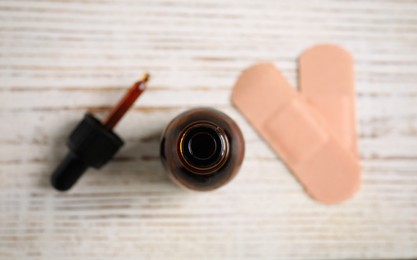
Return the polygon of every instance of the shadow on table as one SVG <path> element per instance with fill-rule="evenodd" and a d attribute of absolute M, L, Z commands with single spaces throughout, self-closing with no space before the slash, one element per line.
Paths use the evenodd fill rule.
<path fill-rule="evenodd" d="M 146 186 L 147 191 L 150 185 L 157 190 L 182 191 L 181 189 L 170 180 L 160 160 L 160 138 L 162 130 L 162 126 L 161 128 L 141 137 L 141 138 L 133 140 L 126 140 L 126 144 L 113 160 L 103 169 L 103 175 L 108 176 L 108 179 L 119 178 L 120 185 L 129 185 L 142 186 Z"/>

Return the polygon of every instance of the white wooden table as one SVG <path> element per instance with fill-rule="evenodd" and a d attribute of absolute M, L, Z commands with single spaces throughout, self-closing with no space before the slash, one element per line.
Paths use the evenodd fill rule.
<path fill-rule="evenodd" d="M 2 1 L 0 5 L 0 259 L 381 259 L 417 257 L 417 1 L 354 1 L 212 1 L 208 0 L 140 1 L 81 0 L 77 1 Z M 296 58 L 305 49 L 315 44 L 328 42 L 342 45 L 353 53 L 356 61 L 357 104 L 360 151 L 363 169 L 363 186 L 355 198 L 341 205 L 325 206 L 310 199 L 279 159 L 230 104 L 231 87 L 241 70 L 257 61 L 272 60 L 296 86 Z M 159 136 L 161 130 L 177 113 L 197 106 L 211 106 L 222 110 L 237 120 L 246 137 L 247 152 L 242 171 L 232 183 L 213 193 L 189 193 L 178 188 L 167 179 L 159 160 Z M 146 70 L 153 75 L 151 86 L 116 130 L 128 142 L 113 161 L 100 171 L 90 170 L 70 193 L 58 193 L 49 186 L 50 173 L 67 151 L 64 145 L 69 132 L 88 109 L 101 118 L 125 91 L 124 90 Z"/>

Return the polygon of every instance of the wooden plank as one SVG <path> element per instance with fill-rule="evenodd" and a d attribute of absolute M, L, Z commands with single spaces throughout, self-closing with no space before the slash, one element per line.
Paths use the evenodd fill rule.
<path fill-rule="evenodd" d="M 233 0 L 125 1 L 100 0 L 54 1 L 4 1 L 0 4 L 0 259 L 317 259 L 392 259 L 417 258 L 417 2 L 412 0 L 266 1 Z M 356 67 L 358 131 L 363 177 L 362 190 L 351 200 L 338 206 L 325 206 L 310 199 L 280 160 L 230 104 L 231 87 L 241 70 L 258 61 L 268 60 L 275 62 L 293 85 L 297 83 L 296 58 L 305 49 L 314 44 L 325 42 L 339 43 L 354 54 Z M 162 128 L 181 111 L 200 105 L 215 107 L 229 114 L 241 127 L 246 139 L 247 151 L 241 172 L 234 181 L 224 188 L 210 193 L 192 193 L 181 190 L 168 180 L 158 157 L 159 137 Z M 115 159 L 100 171 L 90 170 L 70 193 L 57 193 L 49 185 L 49 175 L 66 152 L 65 141 L 69 131 L 87 110 L 102 118 L 123 92 L 144 71 L 152 72 L 151 86 L 116 130 L 128 142 Z"/>

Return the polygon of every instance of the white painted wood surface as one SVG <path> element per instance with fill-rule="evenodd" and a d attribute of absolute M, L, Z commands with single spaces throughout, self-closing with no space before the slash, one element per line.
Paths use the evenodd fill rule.
<path fill-rule="evenodd" d="M 412 0 L 382 1 L 365 0 L 319 1 L 195 1 L 187 0 L 165 1 L 116 1 L 102 0 L 70 1 L 2 1 L 0 8 L 0 259 L 344 259 L 417 258 L 417 2 Z M 230 104 L 231 87 L 242 69 L 260 60 L 270 60 L 276 63 L 292 83 L 296 85 L 296 58 L 306 48 L 322 42 L 338 43 L 353 52 L 356 62 L 358 125 L 363 174 L 363 187 L 354 199 L 338 206 L 324 206 L 310 199 L 281 162 Z M 231 115 L 243 129 L 247 143 L 247 154 L 241 172 L 232 183 L 213 193 L 193 193 L 182 191 L 167 179 L 158 158 L 159 133 L 167 122 L 180 112 L 199 105 L 215 107 Z M 129 86 L 144 71 L 152 72 L 151 86 L 116 130 L 127 142 L 115 160 L 100 171 L 90 170 L 70 193 L 56 193 L 49 185 L 49 175 L 67 151 L 64 144 L 70 130 L 87 109 L 102 117 Z"/>

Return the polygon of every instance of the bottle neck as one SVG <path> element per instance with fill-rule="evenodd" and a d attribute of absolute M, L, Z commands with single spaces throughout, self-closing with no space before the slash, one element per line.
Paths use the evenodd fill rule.
<path fill-rule="evenodd" d="M 178 144 L 178 151 L 179 157 L 184 167 L 194 174 L 204 175 L 212 173 L 220 169 L 225 163 L 229 155 L 229 141 L 225 132 L 219 127 L 209 122 L 198 122 L 191 125 L 187 126 L 180 136 Z"/>

